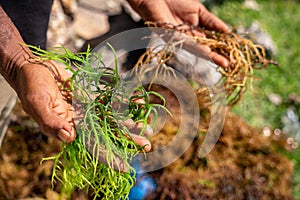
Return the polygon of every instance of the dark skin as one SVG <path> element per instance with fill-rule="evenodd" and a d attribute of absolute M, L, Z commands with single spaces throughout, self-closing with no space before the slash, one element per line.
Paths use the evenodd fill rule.
<path fill-rule="evenodd" d="M 72 105 L 66 99 L 65 95 L 59 89 L 58 85 L 66 81 L 69 76 L 63 68 L 54 62 L 46 61 L 39 63 L 32 61 L 33 56 L 29 49 L 20 44 L 24 43 L 18 31 L 0 6 L 0 71 L 17 93 L 24 109 L 39 125 L 43 133 L 60 139 L 65 142 L 73 142 L 76 136 L 75 127 L 73 120 L 74 115 Z M 196 0 L 127 0 L 130 4 L 142 17 L 145 21 L 166 22 L 174 24 L 186 23 L 196 25 L 200 24 L 205 27 L 223 32 L 229 31 L 227 25 L 205 9 L 205 7 Z M 207 47 L 202 47 L 214 61 L 222 66 L 226 67 L 228 63 L 227 59 L 213 52 Z M 141 146 L 145 146 L 147 152 L 151 149 L 151 144 L 146 138 L 133 134 L 133 140 Z M 133 122 L 125 122 L 125 125 L 132 126 Z M 149 129 L 147 135 L 151 134 L 152 130 Z"/>
<path fill-rule="evenodd" d="M 175 25 L 183 24 L 187 24 L 204 27 L 208 29 L 223 32 L 228 32 L 229 30 L 228 26 L 224 22 L 214 15 L 207 10 L 198 0 L 134 0 L 128 0 L 132 7 L 134 9 L 140 14 L 145 21 L 151 21 L 156 22 L 169 23 Z M 225 68 L 229 65 L 229 60 L 217 53 L 212 51 L 209 47 L 205 46 L 200 46 L 201 50 L 205 52 L 216 64 Z M 194 34 L 200 34 L 199 32 Z"/>

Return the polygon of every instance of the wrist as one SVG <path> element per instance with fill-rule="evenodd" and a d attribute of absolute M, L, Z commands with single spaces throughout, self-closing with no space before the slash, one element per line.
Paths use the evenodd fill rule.
<path fill-rule="evenodd" d="M 30 64 L 30 61 L 33 57 L 33 55 L 28 48 L 24 46 L 23 48 L 21 44 L 16 44 L 20 47 L 15 49 L 10 55 L 6 56 L 2 59 L 2 64 L 1 62 L 0 72 L 7 81 L 11 86 L 13 89 L 17 91 L 17 88 L 19 84 L 19 76 L 21 72 L 22 74 L 21 70 L 24 66 Z"/>
<path fill-rule="evenodd" d="M 12 87 L 16 90 L 18 77 L 18 74 L 21 68 L 27 63 L 28 63 L 31 58 L 33 58 L 33 55 L 30 50 L 27 46 L 23 45 L 25 43 L 19 33 L 17 29 L 4 11 L 0 5 L 0 63 L 0 72 Z"/>

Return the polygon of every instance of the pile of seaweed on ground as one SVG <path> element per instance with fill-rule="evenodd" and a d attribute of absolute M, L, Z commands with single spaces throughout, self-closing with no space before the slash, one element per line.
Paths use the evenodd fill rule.
<path fill-rule="evenodd" d="M 68 199 L 66 194 L 61 191 L 61 184 L 54 184 L 54 188 L 52 188 L 51 181 L 53 162 L 47 162 L 43 164 L 40 164 L 42 158 L 55 154 L 61 150 L 62 142 L 51 137 L 48 137 L 41 133 L 35 122 L 23 111 L 20 103 L 17 103 L 11 117 L 12 121 L 11 122 L 0 151 L 0 199 L 24 199 L 39 200 L 43 199 L 52 200 L 64 200 Z M 89 198 L 84 191 L 76 190 L 72 195 L 71 200 L 85 200 Z"/>
<path fill-rule="evenodd" d="M 156 191 L 148 195 L 147 199 L 159 199 L 163 200 L 170 199 L 187 199 L 185 200 L 197 199 L 293 199 L 291 188 L 291 176 L 293 172 L 293 165 L 291 161 L 278 152 L 280 139 L 283 144 L 286 139 L 282 138 L 267 137 L 263 136 L 261 129 L 254 128 L 249 125 L 242 118 L 227 112 L 223 130 L 217 143 L 209 154 L 205 157 L 200 158 L 198 153 L 203 141 L 203 135 L 199 135 L 194 141 L 187 151 L 176 161 L 163 169 L 149 173 L 157 184 Z M 178 121 L 174 120 L 167 123 L 161 133 L 152 138 L 153 148 L 154 150 L 171 141 L 178 127 Z M 167 102 L 171 103 L 177 103 L 169 91 L 159 92 L 165 96 L 168 96 Z M 177 106 L 167 105 L 172 113 L 178 112 Z"/>
<path fill-rule="evenodd" d="M 264 137 L 259 130 L 252 127 L 238 117 L 228 113 L 223 131 L 219 141 L 207 157 L 198 159 L 197 154 L 199 146 L 202 142 L 201 137 L 197 138 L 185 154 L 173 164 L 161 170 L 150 173 L 158 185 L 156 191 L 146 199 L 263 199 L 293 199 L 291 193 L 291 176 L 293 167 L 291 162 L 277 151 L 278 141 L 285 143 L 284 138 L 278 139 L 272 139 Z M 52 163 L 39 165 L 42 158 L 58 152 L 61 147 L 61 142 L 44 136 L 26 114 L 22 114 L 19 104 L 15 110 L 17 116 L 22 116 L 13 119 L 1 149 L 0 164 L 0 199 L 24 199 L 28 198 L 37 199 L 61 200 L 68 199 L 60 192 L 60 186 L 56 185 L 53 191 L 51 187 L 51 181 Z M 152 139 L 154 150 L 159 145 L 160 137 L 165 141 L 173 137 L 172 133 L 177 129 L 175 120 L 166 124 L 164 130 Z M 85 200 L 89 197 L 82 191 L 74 191 L 70 199 Z M 173 106 L 172 111 L 175 115 L 176 101 L 169 97 L 167 107 Z M 166 90 L 164 96 L 171 95 Z"/>
<path fill-rule="evenodd" d="M 227 112 L 223 129 L 219 139 L 211 152 L 205 157 L 199 157 L 199 153 L 210 118 L 209 90 L 203 87 L 195 90 L 201 112 L 201 122 L 198 135 L 189 148 L 178 160 L 163 169 L 150 173 L 157 183 L 156 191 L 148 195 L 147 199 L 221 199 L 293 199 L 291 192 L 291 176 L 293 169 L 292 162 L 278 152 L 279 146 L 272 139 L 264 137 L 261 130 L 253 128 L 237 116 Z M 175 26 L 165 23 L 160 24 L 148 22 L 150 27 L 160 27 L 185 33 L 193 38 L 198 44 L 207 45 L 214 51 L 229 59 L 229 68 L 218 67 L 218 71 L 222 74 L 221 80 L 224 84 L 227 107 L 237 104 L 253 80 L 253 70 L 261 69 L 271 64 L 277 64 L 276 62 L 267 59 L 263 47 L 254 43 L 250 40 L 242 37 L 233 32 L 227 33 L 219 33 L 184 25 Z M 156 90 L 166 98 L 167 108 L 173 113 L 173 118 L 167 121 L 160 133 L 151 138 L 154 151 L 170 142 L 175 137 L 180 125 L 180 106 L 174 94 L 170 91 L 162 87 L 153 85 L 151 89 Z M 157 58 L 157 68 L 165 67 L 165 72 L 167 72 L 168 63 L 173 55 L 170 51 L 172 44 L 166 43 L 166 47 L 159 50 L 150 48 L 141 58 L 135 67 L 138 72 L 143 73 L 149 69 L 141 69 L 144 65 L 149 63 Z M 203 35 L 194 35 L 194 31 L 199 31 Z M 171 155 L 162 154 L 160 160 Z"/>

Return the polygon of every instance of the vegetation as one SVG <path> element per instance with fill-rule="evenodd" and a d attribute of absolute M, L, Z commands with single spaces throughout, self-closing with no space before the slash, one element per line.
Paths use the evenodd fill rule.
<path fill-rule="evenodd" d="M 211 8 L 213 12 L 229 24 L 247 27 L 254 21 L 258 22 L 263 29 L 271 36 L 277 47 L 278 51 L 274 58 L 281 65 L 278 67 L 271 67 L 253 74 L 257 80 L 253 82 L 253 86 L 254 90 L 245 94 L 243 101 L 234 108 L 234 112 L 246 119 L 252 125 L 256 127 L 268 126 L 274 128 L 283 128 L 283 124 L 281 118 L 285 113 L 287 108 L 291 106 L 289 100 L 290 94 L 300 95 L 298 83 L 300 76 L 299 66 L 300 66 L 299 49 L 298 45 L 300 41 L 298 34 L 300 30 L 300 14 L 299 12 L 300 6 L 299 2 L 294 0 L 282 1 L 270 1 L 256 0 L 259 6 L 259 10 L 255 10 L 245 7 L 244 1 L 225 1 L 217 6 Z M 294 181 L 294 191 L 295 199 L 300 199 L 300 194 L 299 190 L 300 186 L 300 176 L 299 172 L 300 162 L 300 149 L 290 152 L 285 152 L 295 164 Z M 282 105 L 275 105 L 270 102 L 267 95 L 273 93 L 282 97 L 283 101 Z M 296 107 L 299 115 L 299 103 Z"/>
<path fill-rule="evenodd" d="M 118 71 L 118 67 L 117 58 L 115 58 L 115 67 L 114 69 L 103 66 L 101 59 L 101 54 L 92 53 L 89 49 L 85 52 L 79 53 L 73 53 L 67 49 L 61 48 L 51 51 L 45 51 L 35 47 L 31 47 L 36 55 L 38 60 L 55 60 L 63 63 L 68 71 L 72 72 L 68 87 L 64 86 L 63 90 L 68 90 L 73 94 L 72 100 L 74 105 L 79 112 L 77 118 L 76 130 L 77 136 L 74 142 L 70 143 L 63 143 L 62 150 L 55 156 L 42 159 L 45 160 L 54 160 L 54 164 L 52 178 L 53 183 L 57 180 L 63 184 L 63 189 L 67 194 L 71 194 L 75 189 L 80 188 L 92 193 L 94 199 L 98 198 L 105 199 L 127 199 L 129 192 L 135 181 L 135 170 L 130 164 L 133 157 L 141 151 L 143 151 L 143 147 L 136 144 L 132 138 L 129 130 L 126 126 L 118 122 L 131 119 L 144 125 L 139 134 L 143 135 L 147 127 L 150 113 L 157 115 L 156 107 L 164 108 L 163 105 L 149 103 L 150 95 L 154 95 L 164 100 L 158 93 L 145 90 L 141 84 L 135 86 L 131 93 L 125 89 L 125 81 L 121 81 Z M 139 103 L 135 100 L 140 99 Z"/>

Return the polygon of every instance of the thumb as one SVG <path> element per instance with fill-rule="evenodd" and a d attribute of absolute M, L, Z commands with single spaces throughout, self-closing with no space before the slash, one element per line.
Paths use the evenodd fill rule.
<path fill-rule="evenodd" d="M 76 136 L 75 129 L 73 128 L 69 131 L 68 131 L 64 129 L 59 129 L 58 133 L 57 135 L 59 139 L 65 142 L 69 143 L 73 141 L 74 141 L 74 140 Z"/>
<path fill-rule="evenodd" d="M 69 120 L 61 116 L 49 108 L 45 108 L 47 109 L 39 110 L 41 109 L 36 109 L 34 113 L 35 113 L 32 117 L 38 124 L 42 132 L 48 135 L 52 136 L 61 140 L 65 142 L 69 143 L 75 140 L 76 134 L 74 126 L 74 122 L 71 119 Z"/>
<path fill-rule="evenodd" d="M 216 30 L 224 33 L 229 31 L 229 29 L 227 25 L 220 19 L 216 16 L 210 12 L 201 4 L 199 4 L 199 12 L 198 10 L 199 16 L 199 23 L 203 25 L 205 27 L 212 30 Z"/>

